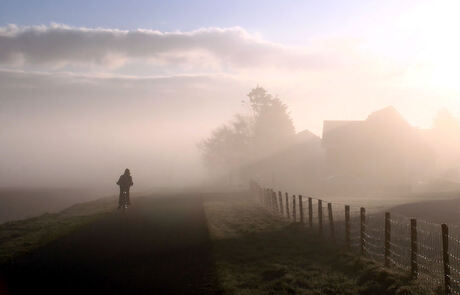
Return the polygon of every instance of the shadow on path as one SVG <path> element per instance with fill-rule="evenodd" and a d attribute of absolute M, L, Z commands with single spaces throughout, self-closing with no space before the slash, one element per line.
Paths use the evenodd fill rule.
<path fill-rule="evenodd" d="M 134 205 L 125 212 L 115 212 L 107 217 L 92 224 L 33 253 L 17 259 L 14 263 L 2 266 L 3 277 L 11 294 L 187 294 L 220 294 L 211 249 L 211 244 L 201 199 L 196 196 L 172 196 L 163 198 L 143 197 L 134 200 Z"/>

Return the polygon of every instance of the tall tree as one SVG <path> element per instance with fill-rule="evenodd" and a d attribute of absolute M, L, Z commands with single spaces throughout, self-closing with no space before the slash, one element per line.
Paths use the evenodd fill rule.
<path fill-rule="evenodd" d="M 287 106 L 278 97 L 274 97 L 268 93 L 264 88 L 258 86 L 251 91 L 248 95 L 254 118 L 253 134 L 254 148 L 260 153 L 265 154 L 275 151 L 285 144 L 287 140 L 295 134 L 295 129 L 291 118 L 287 110 Z"/>
<path fill-rule="evenodd" d="M 250 116 L 236 115 L 233 121 L 214 130 L 210 137 L 202 141 L 199 146 L 202 152 L 204 161 L 207 166 L 212 169 L 216 169 L 233 170 L 244 165 L 257 158 L 268 154 L 277 150 L 284 144 L 286 144 L 287 139 L 295 134 L 295 130 L 291 119 L 287 110 L 287 106 L 277 97 L 273 97 L 263 87 L 256 87 L 248 94 L 250 111 Z"/>

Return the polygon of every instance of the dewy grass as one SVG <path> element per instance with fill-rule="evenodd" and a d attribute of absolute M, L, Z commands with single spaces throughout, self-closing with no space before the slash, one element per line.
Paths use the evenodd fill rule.
<path fill-rule="evenodd" d="M 214 254 L 220 282 L 225 294 L 431 294 L 431 291 L 422 288 L 410 281 L 406 275 L 387 271 L 372 262 L 345 252 L 328 242 L 323 241 L 314 233 L 298 225 L 288 223 L 284 220 L 270 214 L 260 207 L 247 196 L 231 196 L 215 201 L 209 201 L 204 204 L 213 243 Z"/>
<path fill-rule="evenodd" d="M 74 205 L 58 213 L 50 214 L 47 213 L 40 216 L 23 220 L 8 222 L 0 225 L 0 264 L 15 258 L 19 255 L 24 254 L 44 245 L 58 238 L 66 235 L 84 225 L 88 224 L 114 209 L 116 202 L 110 198 L 106 198 L 93 201 Z"/>

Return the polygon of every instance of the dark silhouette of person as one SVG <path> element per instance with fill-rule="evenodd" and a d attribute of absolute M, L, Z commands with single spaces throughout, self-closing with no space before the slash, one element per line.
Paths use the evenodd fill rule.
<path fill-rule="evenodd" d="M 126 192 L 127 204 L 130 205 L 129 191 L 131 186 L 133 186 L 133 183 L 132 178 L 130 174 L 130 170 L 126 167 L 124 174 L 122 174 L 116 184 L 119 185 L 120 189 L 119 202 L 119 207 L 120 209 L 123 204 L 123 193 Z"/>

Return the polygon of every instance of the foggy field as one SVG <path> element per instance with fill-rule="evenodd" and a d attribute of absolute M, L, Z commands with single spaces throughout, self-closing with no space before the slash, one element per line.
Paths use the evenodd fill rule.
<path fill-rule="evenodd" d="M 17 221 L 8 222 L 0 225 L 0 264 L 25 254 L 39 248 L 57 239 L 65 236 L 102 217 L 107 213 L 116 209 L 116 202 L 114 198 L 106 198 L 90 202 L 74 205 L 58 213 L 49 214 L 49 213 L 33 218 Z"/>
<path fill-rule="evenodd" d="M 343 218 L 344 210 L 344 206 L 348 205 L 357 210 L 361 207 L 364 207 L 368 213 L 380 213 L 384 211 L 393 212 L 411 218 L 417 218 L 436 223 L 444 223 L 460 225 L 460 191 L 452 191 L 450 192 L 437 192 L 423 193 L 401 194 L 389 194 L 376 196 L 363 194 L 364 195 L 330 196 L 312 196 L 316 198 L 322 198 L 324 204 L 330 201 L 333 205 L 334 211 L 339 213 L 339 218 Z M 303 197 L 308 197 L 308 194 L 304 194 Z"/>
<path fill-rule="evenodd" d="M 303 193 L 306 191 L 300 190 L 298 191 L 289 191 L 291 196 L 293 194 L 297 195 L 300 194 L 306 197 L 312 197 L 323 200 L 323 202 L 333 202 L 336 206 L 347 205 L 358 207 L 364 207 L 371 211 L 378 211 L 387 210 L 394 207 L 404 205 L 411 206 L 411 204 L 430 201 L 443 203 L 446 201 L 458 199 L 460 198 L 460 191 L 451 191 L 445 192 L 439 191 L 416 193 L 397 194 L 393 193 L 384 193 L 374 194 L 370 193 L 352 194 L 315 194 Z"/>
<path fill-rule="evenodd" d="M 343 211 L 343 205 L 347 204 L 356 207 L 365 207 L 368 213 L 375 213 L 385 211 L 391 212 L 411 218 L 415 218 L 435 223 L 446 223 L 450 225 L 460 225 L 460 191 L 452 191 L 450 192 L 415 193 L 403 195 L 386 195 L 377 197 L 373 196 L 364 197 L 358 196 L 337 197 L 332 196 L 324 197 L 324 201 L 333 203 L 334 208 L 338 208 Z"/>
<path fill-rule="evenodd" d="M 430 294 L 421 287 L 409 284 L 405 276 L 383 270 L 371 262 L 357 258 L 319 239 L 317 235 L 270 214 L 249 199 L 249 195 L 239 194 L 205 202 L 205 210 L 210 230 L 219 279 L 225 294 Z"/>
<path fill-rule="evenodd" d="M 420 219 L 440 224 L 445 223 L 449 225 L 460 225 L 460 199 L 456 193 L 457 197 L 453 199 L 442 199 L 438 200 L 435 198 L 431 198 L 428 200 L 417 202 L 404 204 L 393 207 L 388 211 L 403 215 L 408 217 Z"/>
<path fill-rule="evenodd" d="M 64 209 L 74 204 L 96 199 L 95 194 L 83 190 L 71 189 L 22 188 L 0 188 L 0 223 L 8 221 L 33 217 L 45 213 L 54 213 Z"/>

